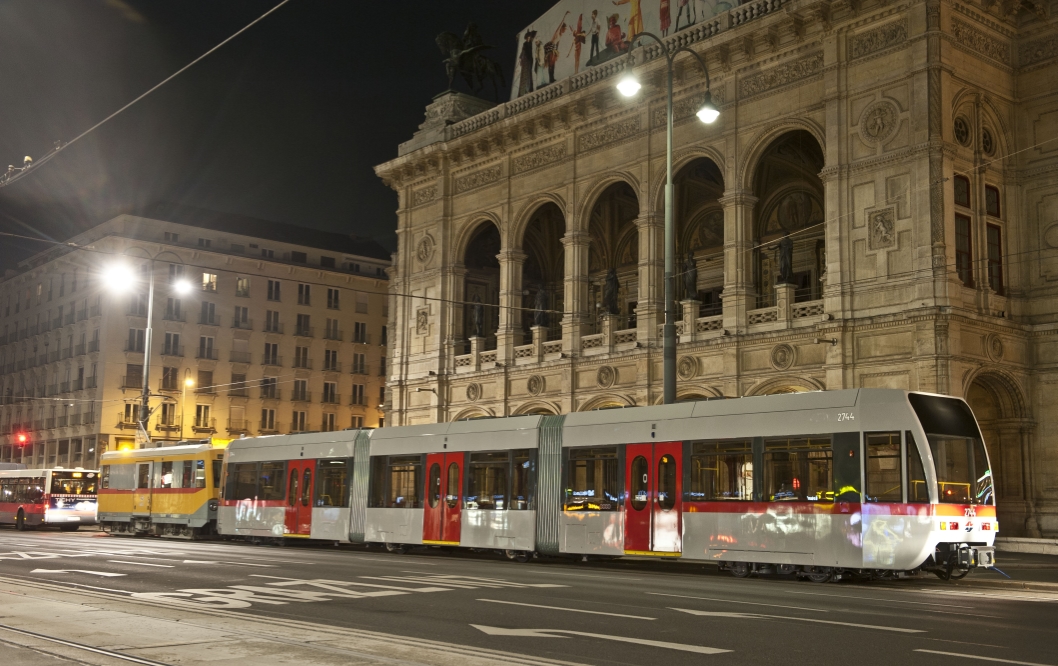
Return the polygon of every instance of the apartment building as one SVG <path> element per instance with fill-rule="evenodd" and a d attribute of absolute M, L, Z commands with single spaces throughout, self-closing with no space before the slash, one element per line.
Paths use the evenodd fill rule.
<path fill-rule="evenodd" d="M 0 282 L 0 462 L 93 467 L 103 451 L 210 437 L 216 443 L 244 436 L 382 426 L 386 366 L 388 253 L 372 240 L 174 205 L 158 205 L 134 215 L 121 215 L 23 262 Z M 149 444 L 136 436 L 144 374 L 150 388 Z M 108 279 L 120 265 L 133 277 L 117 285 Z M 154 275 L 153 308 L 148 301 L 150 272 Z M 148 314 L 152 331 L 146 362 Z"/>

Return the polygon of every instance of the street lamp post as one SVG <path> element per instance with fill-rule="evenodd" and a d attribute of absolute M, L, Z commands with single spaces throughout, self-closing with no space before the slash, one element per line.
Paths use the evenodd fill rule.
<path fill-rule="evenodd" d="M 182 442 L 185 438 L 184 431 L 184 425 L 186 414 L 186 389 L 193 386 L 195 382 L 190 376 L 190 368 L 185 368 L 184 379 L 183 378 L 182 389 L 181 407 L 180 418 L 181 422 L 180 429 L 180 438 Z"/>
<path fill-rule="evenodd" d="M 685 46 L 672 49 L 660 38 L 650 32 L 640 32 L 633 39 L 629 48 L 629 55 L 641 38 L 648 37 L 654 40 L 659 46 L 667 64 L 666 165 L 664 245 L 664 274 L 665 320 L 663 330 L 663 404 L 675 403 L 676 396 L 676 336 L 675 313 L 675 234 L 673 218 L 673 153 L 672 144 L 673 122 L 673 65 L 676 55 L 682 51 L 692 54 L 701 67 L 706 79 L 706 90 L 703 104 L 695 114 L 703 123 L 712 124 L 720 114 L 712 102 L 709 75 L 704 62 L 698 53 Z M 627 97 L 633 97 L 642 87 L 630 70 L 617 84 L 618 92 Z"/>

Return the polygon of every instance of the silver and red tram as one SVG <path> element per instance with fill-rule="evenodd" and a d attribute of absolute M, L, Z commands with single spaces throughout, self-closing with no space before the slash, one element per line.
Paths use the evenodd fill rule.
<path fill-rule="evenodd" d="M 716 562 L 739 577 L 755 571 L 798 573 L 821 581 L 848 572 L 900 572 L 926 568 L 945 576 L 992 564 L 997 523 L 988 456 L 976 420 L 962 399 L 896 390 L 862 389 L 770 396 L 546 416 L 516 417 L 235 441 L 229 448 L 220 530 L 224 534 L 299 536 L 381 544 L 398 551 L 413 545 L 498 549 L 519 560 L 536 554 L 584 557 L 649 556 Z M 310 481 L 324 460 L 341 459 L 349 472 L 348 498 L 324 529 L 303 521 L 301 510 L 320 501 L 320 483 Z M 317 452 L 305 438 L 319 438 L 329 453 Z"/>

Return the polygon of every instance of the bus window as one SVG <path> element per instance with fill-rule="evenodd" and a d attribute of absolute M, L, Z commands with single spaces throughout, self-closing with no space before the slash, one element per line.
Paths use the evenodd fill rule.
<path fill-rule="evenodd" d="M 906 458 L 906 473 L 908 485 L 908 503 L 930 503 L 929 492 L 921 457 L 912 433 L 908 430 L 905 434 Z"/>
<path fill-rule="evenodd" d="M 50 494 L 61 495 L 96 495 L 98 478 L 96 472 L 72 471 L 52 471 L 52 476 Z"/>
<path fill-rule="evenodd" d="M 763 492 L 765 501 L 834 501 L 832 448 L 830 438 L 815 437 L 811 438 L 782 438 L 766 439 L 764 443 L 764 487 Z"/>
<path fill-rule="evenodd" d="M 43 479 L 37 478 L 29 479 L 28 485 L 24 487 L 23 499 L 20 501 L 27 503 L 39 503 L 43 501 L 44 490 L 43 483 Z"/>
<path fill-rule="evenodd" d="M 866 486 L 865 501 L 871 502 L 902 503 L 902 491 L 900 463 L 900 432 L 893 433 L 866 433 Z"/>
<path fill-rule="evenodd" d="M 322 507 L 348 507 L 347 460 L 343 459 L 325 459 L 319 461 L 316 480 L 316 495 L 315 506 Z"/>
<path fill-rule="evenodd" d="M 694 442 L 691 448 L 691 459 L 686 472 L 689 482 L 685 484 L 684 501 L 749 501 L 753 499 L 753 461 L 752 444 L 750 440 Z"/>

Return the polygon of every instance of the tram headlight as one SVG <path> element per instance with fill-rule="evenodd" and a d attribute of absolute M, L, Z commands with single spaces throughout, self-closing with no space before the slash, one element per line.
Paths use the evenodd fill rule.
<path fill-rule="evenodd" d="M 207 503 L 208 510 L 212 512 L 217 510 L 219 504 L 217 500 L 213 499 L 214 500 L 209 500 L 208 505 Z"/>

